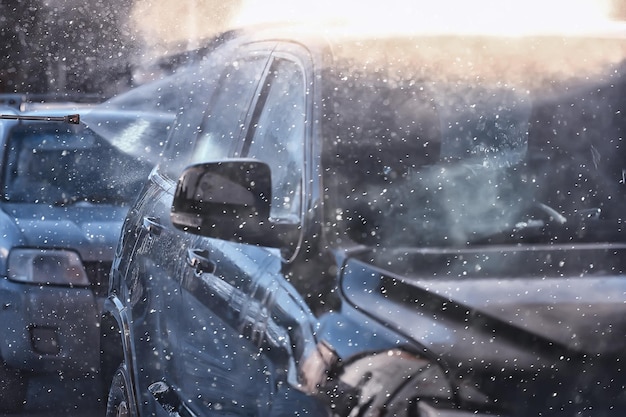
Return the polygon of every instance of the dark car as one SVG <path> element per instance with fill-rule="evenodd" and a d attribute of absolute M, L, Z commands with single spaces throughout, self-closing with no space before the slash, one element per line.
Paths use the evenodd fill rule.
<path fill-rule="evenodd" d="M 16 106 L 1 109 L 4 118 L 0 123 L 0 269 L 2 278 L 0 282 L 0 410 L 14 411 L 24 407 L 30 375 L 57 373 L 67 379 L 80 375 L 96 375 L 99 368 L 99 329 L 102 306 L 107 293 L 109 273 L 116 243 L 126 213 L 155 162 L 147 149 L 159 150 L 160 146 L 143 142 L 143 152 L 132 152 L 128 149 L 141 143 L 141 129 L 150 132 L 149 139 L 174 119 L 163 114 L 97 110 L 92 106 L 77 107 L 69 103 L 52 102 L 44 104 L 28 106 L 42 109 L 22 111 Z M 107 138 L 79 121 L 82 116 L 95 126 L 121 125 L 117 135 Z M 127 129 L 133 130 L 132 138 L 123 135 Z M 77 114 L 79 118 L 68 117 L 68 113 Z"/>
<path fill-rule="evenodd" d="M 191 72 L 196 81 L 166 145 L 164 155 L 127 216 L 116 251 L 102 325 L 102 369 L 111 385 L 106 415 L 149 416 L 477 416 L 622 416 L 626 411 L 626 241 L 625 236 L 626 154 L 626 39 L 619 33 L 558 34 L 543 33 L 521 36 L 421 34 L 398 36 L 342 36 L 340 29 L 249 29 L 225 42 Z"/>

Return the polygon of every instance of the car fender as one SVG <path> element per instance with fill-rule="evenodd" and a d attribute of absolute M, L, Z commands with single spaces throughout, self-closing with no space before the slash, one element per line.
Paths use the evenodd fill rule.
<path fill-rule="evenodd" d="M 130 321 L 127 310 L 123 303 L 119 298 L 116 293 L 110 293 L 109 297 L 105 300 L 104 305 L 101 322 L 101 379 L 105 395 L 108 395 L 108 391 L 114 374 L 119 365 L 123 362 L 130 376 L 134 375 L 135 368 L 131 345 L 132 343 Z M 138 396 L 131 376 L 129 383 L 130 404 L 128 404 L 130 411 L 130 415 L 138 415 L 137 406 L 137 400 Z"/>

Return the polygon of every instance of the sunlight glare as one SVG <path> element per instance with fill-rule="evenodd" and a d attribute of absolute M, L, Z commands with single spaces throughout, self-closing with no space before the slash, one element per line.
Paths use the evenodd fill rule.
<path fill-rule="evenodd" d="M 611 9 L 612 0 L 440 0 L 436 1 L 418 0 L 387 0 L 383 2 L 366 4 L 361 0 L 318 0 L 314 2 L 306 2 L 302 0 L 246 0 L 233 20 L 233 26 L 241 26 L 274 22 L 287 22 L 307 24 L 331 23 L 335 22 L 347 24 L 353 31 L 378 33 L 419 32 L 486 32 L 505 35 L 513 35 L 543 31 L 569 31 L 584 30 L 591 26 L 596 26 L 608 21 Z"/>

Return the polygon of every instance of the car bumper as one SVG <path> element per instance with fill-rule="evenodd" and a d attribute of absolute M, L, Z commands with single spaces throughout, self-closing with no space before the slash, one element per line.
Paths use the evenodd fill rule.
<path fill-rule="evenodd" d="M 62 371 L 66 374 L 96 372 L 99 366 L 99 321 L 103 300 L 94 296 L 90 288 L 69 288 L 65 287 L 29 285 L 12 282 L 6 279 L 0 279 L 0 354 L 8 366 L 29 372 L 42 373 Z"/>

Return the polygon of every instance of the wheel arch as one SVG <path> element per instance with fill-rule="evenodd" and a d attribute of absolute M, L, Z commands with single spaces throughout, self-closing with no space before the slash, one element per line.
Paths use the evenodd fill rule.
<path fill-rule="evenodd" d="M 129 394 L 134 397 L 130 403 L 137 404 L 135 388 L 133 380 L 134 368 L 130 346 L 130 331 L 129 320 L 122 302 L 113 294 L 106 299 L 101 317 L 100 330 L 100 362 L 101 378 L 103 390 L 103 398 L 106 403 L 109 390 L 114 376 L 118 368 L 121 364 L 125 365 L 129 381 Z M 137 415 L 136 408 L 130 415 Z"/>

